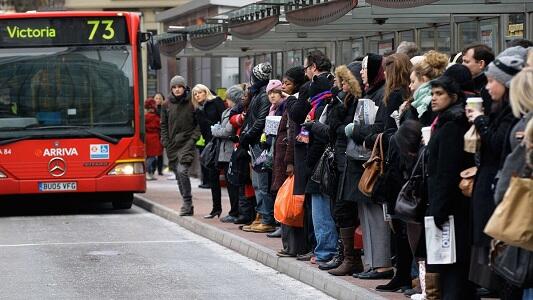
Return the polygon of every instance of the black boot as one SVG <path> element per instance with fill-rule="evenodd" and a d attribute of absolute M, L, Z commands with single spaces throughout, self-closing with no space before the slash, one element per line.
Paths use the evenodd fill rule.
<path fill-rule="evenodd" d="M 194 213 L 194 206 L 188 205 L 190 206 L 185 205 L 181 207 L 180 211 L 179 216 L 192 216 Z"/>
<path fill-rule="evenodd" d="M 337 251 L 335 255 L 331 260 L 326 263 L 318 264 L 318 268 L 322 270 L 329 270 L 334 269 L 340 266 L 342 263 L 344 259 L 344 247 L 342 239 L 339 239 L 337 245 Z"/>

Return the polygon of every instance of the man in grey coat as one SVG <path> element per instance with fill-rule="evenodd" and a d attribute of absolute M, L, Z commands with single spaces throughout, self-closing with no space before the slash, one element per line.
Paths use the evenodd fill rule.
<path fill-rule="evenodd" d="M 180 211 L 180 216 L 191 216 L 194 212 L 192 202 L 191 185 L 189 177 L 189 170 L 193 161 L 196 149 L 195 144 L 200 136 L 200 131 L 191 99 L 190 93 L 187 88 L 185 80 L 182 76 L 177 75 L 172 78 L 170 82 L 171 93 L 162 105 L 161 116 L 161 135 L 162 143 L 167 150 L 169 162 L 169 168 L 175 173 L 180 193 L 183 199 L 183 204 Z"/>

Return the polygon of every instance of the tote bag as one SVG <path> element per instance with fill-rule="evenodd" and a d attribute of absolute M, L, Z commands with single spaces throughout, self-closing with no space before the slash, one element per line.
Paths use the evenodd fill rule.
<path fill-rule="evenodd" d="M 523 248 L 533 252 L 533 215 L 532 211 L 533 203 L 533 179 L 529 178 L 512 177 L 509 187 L 504 196 L 503 200 L 496 208 L 486 226 L 484 232 L 495 239 L 503 241 L 510 245 Z"/>

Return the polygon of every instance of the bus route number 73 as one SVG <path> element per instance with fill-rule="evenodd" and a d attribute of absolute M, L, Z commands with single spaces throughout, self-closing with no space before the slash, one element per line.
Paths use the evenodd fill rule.
<path fill-rule="evenodd" d="M 88 38 L 89 40 L 93 40 L 96 33 L 101 23 L 104 27 L 105 25 L 104 32 L 102 35 L 102 38 L 108 40 L 114 38 L 115 34 L 115 32 L 112 25 L 113 25 L 114 20 L 89 20 L 88 19 L 87 24 L 92 26 L 92 29 Z"/>

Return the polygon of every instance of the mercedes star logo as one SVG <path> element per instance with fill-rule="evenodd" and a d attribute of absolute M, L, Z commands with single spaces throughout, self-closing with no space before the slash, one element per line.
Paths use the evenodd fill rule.
<path fill-rule="evenodd" d="M 64 159 L 59 157 L 55 157 L 50 160 L 48 164 L 48 170 L 51 175 L 55 177 L 59 177 L 64 175 L 66 171 L 66 163 Z"/>

